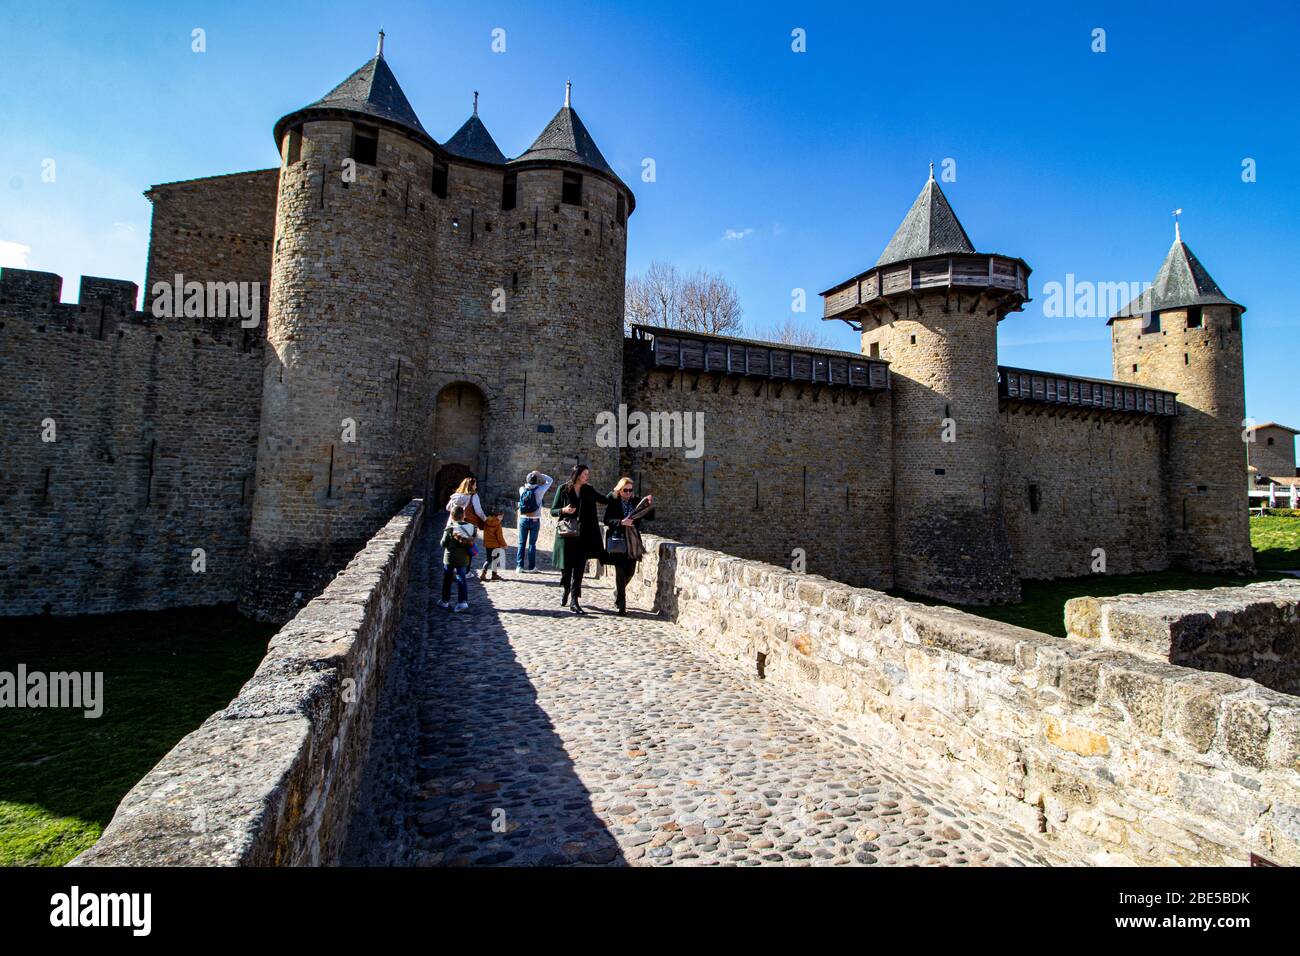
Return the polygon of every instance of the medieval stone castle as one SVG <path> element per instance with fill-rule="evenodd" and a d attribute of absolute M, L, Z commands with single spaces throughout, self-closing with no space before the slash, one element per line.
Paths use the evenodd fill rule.
<path fill-rule="evenodd" d="M 1179 239 L 1143 299 L 1112 320 L 1114 381 L 997 366 L 996 325 L 1028 300 L 1030 267 L 1020 257 L 977 251 L 932 177 L 873 267 L 825 291 L 825 315 L 862 329 L 862 355 L 641 327 L 623 333 L 627 224 L 636 202 L 567 100 L 529 149 L 507 160 L 476 112 L 444 143 L 423 128 L 381 50 L 329 94 L 274 124 L 280 167 L 155 186 L 144 312 L 134 283 L 83 277 L 77 304 L 62 304 L 59 276 L 9 268 L 0 277 L 5 522 L 0 547 L 0 612 L 67 614 L 235 601 L 257 616 L 284 620 L 307 601 L 413 496 L 436 499 L 468 473 L 479 477 L 483 501 L 513 509 L 514 488 L 531 468 L 562 476 L 579 459 L 590 464 L 598 488 L 626 472 L 660 500 L 657 533 L 786 566 L 796 554 L 809 571 L 846 582 L 972 603 L 1016 601 L 1021 580 L 1187 567 L 1239 571 L 1252 567 L 1243 481 L 1241 312 Z M 706 441 L 698 458 L 674 448 L 602 448 L 596 420 L 617 407 L 705 414 Z M 204 313 L 159 319 L 148 307 L 157 283 L 256 283 L 266 304 L 256 327 Z"/>

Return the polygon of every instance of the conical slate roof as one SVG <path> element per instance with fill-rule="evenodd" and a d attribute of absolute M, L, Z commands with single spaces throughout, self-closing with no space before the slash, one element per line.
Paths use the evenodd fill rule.
<path fill-rule="evenodd" d="M 511 162 L 524 162 L 533 160 L 570 162 L 583 165 L 616 178 L 617 176 L 608 164 L 576 112 L 567 105 L 560 109 L 529 149 Z"/>
<path fill-rule="evenodd" d="M 475 112 L 443 146 L 446 151 L 460 157 L 486 163 L 503 164 L 507 161 L 476 112 Z"/>
<path fill-rule="evenodd" d="M 322 98 L 284 117 L 276 124 L 275 133 L 278 143 L 286 126 L 313 111 L 344 111 L 361 114 L 376 120 L 408 130 L 425 141 L 432 142 L 432 138 L 423 127 L 394 75 L 381 54 L 377 54 Z"/>
<path fill-rule="evenodd" d="M 1177 235 L 1151 287 L 1133 300 L 1115 318 L 1126 318 L 1163 310 L 1200 305 L 1229 305 L 1246 310 L 1243 306 L 1227 298 L 1187 245 Z"/>
<path fill-rule="evenodd" d="M 925 185 L 877 262 L 875 267 L 928 256 L 956 253 L 976 253 L 975 249 L 936 181 L 932 177 Z"/>

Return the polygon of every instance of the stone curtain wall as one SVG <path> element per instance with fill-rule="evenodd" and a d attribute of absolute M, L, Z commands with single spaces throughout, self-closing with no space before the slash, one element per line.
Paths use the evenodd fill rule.
<path fill-rule="evenodd" d="M 1235 675 L 1289 694 L 1300 694 L 1300 581 L 1281 581 L 1202 591 L 1169 591 L 1111 597 L 1080 597 L 1066 602 L 1065 621 L 1069 636 L 1098 642 L 1101 646 L 1159 658 L 1183 666 Z"/>
<path fill-rule="evenodd" d="M 81 614 L 232 602 L 246 549 L 261 397 L 262 345 L 258 336 L 246 336 L 235 318 L 223 325 L 187 319 L 160 319 L 134 311 L 135 284 L 86 278 L 77 304 L 58 304 L 61 279 L 50 274 L 4 269 L 0 281 L 0 431 L 6 458 L 0 481 L 6 519 L 0 531 L 0 614 Z M 195 548 L 205 551 L 206 572 L 193 571 Z M 41 441 L 45 419 L 53 419 L 55 442 Z"/>
<path fill-rule="evenodd" d="M 1017 574 L 1021 579 L 1049 579 L 1093 574 L 1093 549 L 1104 548 L 1106 574 L 1126 574 L 1168 569 L 1167 488 L 1164 478 L 1166 438 L 1165 423 L 1103 417 L 1024 406 L 1005 406 L 1001 413 L 1002 501 Z M 1031 507 L 1030 486 L 1036 486 L 1039 504 L 1036 514 Z"/>
<path fill-rule="evenodd" d="M 683 448 L 624 448 L 622 471 L 635 481 L 641 494 L 654 493 L 658 514 L 647 530 L 791 568 L 793 549 L 806 551 L 806 569 L 856 584 L 892 588 L 893 468 L 889 393 L 871 395 L 846 389 L 764 381 L 691 372 L 651 371 L 632 340 L 626 341 L 624 395 L 629 411 L 703 413 L 704 427 L 703 455 L 688 459 Z M 599 476 L 598 489 L 606 492 L 613 485 Z"/>
<path fill-rule="evenodd" d="M 339 861 L 354 794 L 369 747 L 375 708 L 391 656 L 415 545 L 423 517 L 423 502 L 417 499 L 402 509 L 322 592 L 273 638 L 264 661 L 236 698 L 183 740 L 126 795 L 98 843 L 75 859 L 74 865 L 330 865 Z"/>
<path fill-rule="evenodd" d="M 635 604 L 661 610 L 680 625 L 689 640 L 762 674 L 793 697 L 842 724 L 851 735 L 895 750 L 968 792 L 971 798 L 1011 814 L 1031 830 L 1045 831 L 1081 862 L 1157 865 L 1179 864 L 1244 865 L 1252 851 L 1283 865 L 1300 865 L 1300 700 L 1227 675 L 1204 673 L 1074 640 L 1058 639 L 943 608 L 934 608 L 649 536 L 648 553 L 630 589 Z"/>
<path fill-rule="evenodd" d="M 143 309 L 149 310 L 154 282 L 174 282 L 175 273 L 183 274 L 186 281 L 215 282 L 260 282 L 262 323 L 255 333 L 264 337 L 268 302 L 279 169 L 275 168 L 158 185 L 145 192 L 153 207 Z"/>

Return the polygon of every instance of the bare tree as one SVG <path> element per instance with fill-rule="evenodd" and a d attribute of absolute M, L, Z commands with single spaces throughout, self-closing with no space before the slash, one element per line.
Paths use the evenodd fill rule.
<path fill-rule="evenodd" d="M 738 335 L 742 327 L 742 310 L 736 288 L 722 276 L 702 269 L 685 278 L 670 264 L 654 261 L 643 275 L 628 277 L 625 289 L 625 322 L 673 328 L 711 334 Z"/>
<path fill-rule="evenodd" d="M 810 348 L 826 348 L 827 344 L 819 329 L 799 323 L 789 318 L 773 326 L 767 331 L 766 336 L 769 340 L 786 345 Z"/>

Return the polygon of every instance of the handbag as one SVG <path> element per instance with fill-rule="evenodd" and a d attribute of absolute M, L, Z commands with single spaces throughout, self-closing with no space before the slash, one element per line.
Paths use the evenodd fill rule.
<path fill-rule="evenodd" d="M 625 529 L 621 526 L 612 526 L 607 531 L 605 545 L 606 552 L 611 555 L 628 555 L 628 539 L 624 533 Z"/>
<path fill-rule="evenodd" d="M 576 537 L 582 533 L 582 526 L 577 519 L 578 511 L 570 515 L 560 515 L 559 523 L 555 525 L 555 533 L 561 537 Z M 562 501 L 556 498 L 562 507 L 569 501 L 570 495 L 566 492 Z M 583 505 L 580 497 L 572 504 L 579 509 Z"/>

